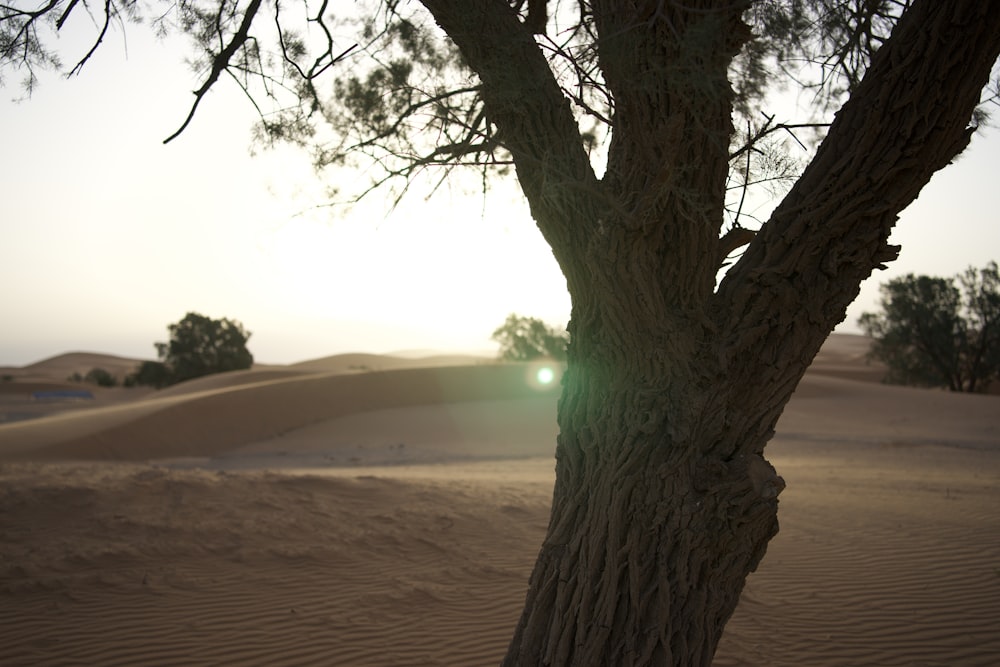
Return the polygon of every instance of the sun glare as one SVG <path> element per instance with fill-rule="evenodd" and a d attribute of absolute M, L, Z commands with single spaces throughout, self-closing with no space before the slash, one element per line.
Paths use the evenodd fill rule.
<path fill-rule="evenodd" d="M 552 391 L 553 387 L 557 386 L 561 379 L 563 370 L 560 365 L 549 362 L 540 361 L 535 363 L 529 364 L 525 371 L 525 381 L 529 386 L 537 391 L 545 393 Z"/>

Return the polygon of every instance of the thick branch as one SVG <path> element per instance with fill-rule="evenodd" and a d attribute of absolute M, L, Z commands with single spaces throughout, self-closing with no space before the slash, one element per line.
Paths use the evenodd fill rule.
<path fill-rule="evenodd" d="M 570 279 L 569 263 L 585 241 L 588 230 L 597 226 L 592 217 L 596 207 L 579 205 L 583 198 L 599 197 L 600 187 L 588 159 L 580 133 L 570 108 L 529 28 L 520 22 L 516 13 L 505 0 L 421 0 L 459 49 L 468 64 L 478 74 L 482 83 L 482 94 L 488 118 L 497 128 L 501 143 L 511 152 L 521 186 L 528 200 L 534 218 Z M 575 209 L 580 215 L 566 215 Z"/>
<path fill-rule="evenodd" d="M 911 202 L 934 173 L 949 163 L 968 143 L 972 130 L 967 126 L 1000 51 L 1000 10 L 977 0 L 917 0 L 905 15 L 834 122 L 817 155 L 717 291 L 716 321 L 723 335 L 719 355 L 731 375 L 736 396 L 767 392 L 778 409 L 765 420 L 776 420 L 802 373 L 858 292 L 860 282 L 897 251 L 886 242 L 899 212 Z M 791 358 L 787 350 L 801 351 Z"/>
<path fill-rule="evenodd" d="M 613 135 L 604 184 L 618 206 L 628 243 L 653 252 L 660 267 L 654 291 L 669 309 L 700 320 L 706 300 L 712 296 L 718 268 L 715 251 L 724 217 L 734 94 L 727 77 L 732 60 L 750 34 L 741 16 L 749 2 L 726 0 L 692 0 L 681 3 L 625 3 L 615 0 L 593 1 L 600 65 L 615 108 Z"/>

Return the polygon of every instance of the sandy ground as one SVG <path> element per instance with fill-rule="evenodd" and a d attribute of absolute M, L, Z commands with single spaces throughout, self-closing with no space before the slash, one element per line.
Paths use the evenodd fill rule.
<path fill-rule="evenodd" d="M 466 666 L 498 664 L 518 616 L 530 570 L 545 530 L 553 476 L 556 390 L 533 382 L 535 369 L 457 357 L 417 360 L 351 355 L 207 378 L 159 392 L 97 391 L 87 405 L 33 402 L 30 387 L 58 385 L 71 373 L 115 360 L 66 355 L 22 369 L 0 369 L 12 379 L 0 385 L 0 415 L 15 415 L 0 427 L 0 665 L 223 665 Z M 780 502 L 781 529 L 758 572 L 752 575 L 715 660 L 718 666 L 996 666 L 1000 655 L 1000 398 L 881 386 L 878 368 L 864 364 L 865 340 L 835 335 L 826 345 L 783 415 L 768 455 L 788 484 Z"/>

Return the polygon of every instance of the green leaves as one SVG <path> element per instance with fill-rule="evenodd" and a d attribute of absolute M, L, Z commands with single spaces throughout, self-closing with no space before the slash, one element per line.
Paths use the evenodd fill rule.
<path fill-rule="evenodd" d="M 538 319 L 510 314 L 503 325 L 494 332 L 491 338 L 500 344 L 499 358 L 508 361 L 529 361 L 542 358 L 548 358 L 558 361 L 566 360 L 566 350 L 569 338 L 567 333 L 557 331 Z"/>
<path fill-rule="evenodd" d="M 170 339 L 168 343 L 155 343 L 159 356 L 169 370 L 170 384 L 219 372 L 248 369 L 253 365 L 253 357 L 245 345 L 251 334 L 238 321 L 225 318 L 216 320 L 190 311 L 179 323 L 169 325 Z"/>
<path fill-rule="evenodd" d="M 1000 376 L 1000 277 L 996 263 L 992 262 L 981 270 L 971 268 L 960 276 L 949 278 L 907 275 L 893 280 L 882 286 L 882 313 L 864 313 L 858 323 L 873 340 L 871 356 L 889 366 L 886 382 L 922 386 L 943 386 L 955 391 L 984 391 L 990 382 Z"/>

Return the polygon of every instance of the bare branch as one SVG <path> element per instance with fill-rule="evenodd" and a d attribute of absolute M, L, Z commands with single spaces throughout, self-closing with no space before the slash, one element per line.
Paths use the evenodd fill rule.
<path fill-rule="evenodd" d="M 76 6 L 79 0 L 71 0 L 66 9 L 60 17 L 56 22 L 56 26 L 57 30 L 61 30 L 65 22 L 68 18 L 70 14 Z"/>
<path fill-rule="evenodd" d="M 178 130 L 164 140 L 164 144 L 168 143 L 184 131 L 192 119 L 203 97 L 218 79 L 220 74 L 228 67 L 230 61 L 239 48 L 245 44 L 249 37 L 249 30 L 261 4 L 261 0 L 251 0 L 244 15 L 241 25 L 228 45 L 224 48 L 214 57 L 211 70 L 203 85 L 194 93 L 196 98 L 187 117 Z M 220 13 L 222 7 L 220 3 Z"/>
<path fill-rule="evenodd" d="M 79 74 L 86 63 L 96 51 L 103 41 L 107 33 L 113 13 L 114 7 L 112 0 L 105 0 L 104 7 L 104 21 L 100 33 L 89 50 L 77 63 L 66 76 L 71 76 L 75 74 Z M 71 5 L 60 19 L 60 21 L 66 18 L 73 5 Z M 77 0 L 73 0 L 74 5 Z"/>
<path fill-rule="evenodd" d="M 739 157 L 745 153 L 754 149 L 761 139 L 779 131 L 786 131 L 804 150 L 806 147 L 795 135 L 793 130 L 798 129 L 811 129 L 828 128 L 831 123 L 781 123 L 772 125 L 775 116 L 765 116 L 766 122 L 757 132 L 752 134 L 747 142 L 734 152 L 730 153 L 729 157 L 731 161 Z"/>

